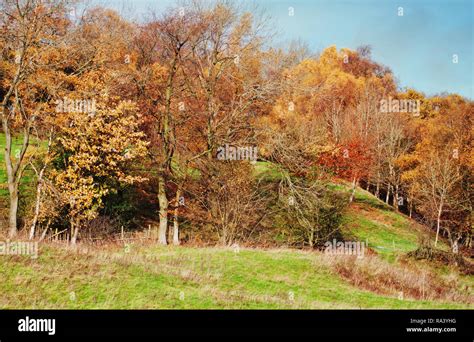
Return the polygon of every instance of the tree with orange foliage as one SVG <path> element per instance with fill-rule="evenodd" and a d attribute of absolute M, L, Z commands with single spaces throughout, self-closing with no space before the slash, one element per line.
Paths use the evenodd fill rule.
<path fill-rule="evenodd" d="M 421 141 L 410 156 L 411 161 L 403 174 L 403 180 L 413 188 L 417 209 L 427 218 L 436 224 L 436 247 L 440 234 L 445 233 L 449 239 L 453 252 L 457 254 L 459 242 L 463 240 L 466 246 L 470 246 L 472 242 L 472 205 L 473 201 L 472 180 L 473 169 L 472 160 L 472 122 L 473 104 L 456 96 L 452 96 L 443 101 L 444 105 L 435 112 L 432 117 L 427 117 L 423 123 L 421 134 Z"/>
<path fill-rule="evenodd" d="M 2 57 L 1 66 L 3 77 L 2 83 L 1 114 L 2 128 L 6 138 L 5 155 L 5 162 L 10 202 L 9 213 L 9 236 L 13 237 L 18 233 L 17 218 L 20 180 L 27 165 L 26 158 L 30 142 L 31 132 L 42 115 L 46 115 L 49 111 L 50 107 L 48 103 L 51 97 L 49 89 L 55 82 L 50 71 L 57 67 L 53 59 L 59 43 L 63 40 L 63 33 L 67 22 L 64 18 L 68 1 L 47 1 L 33 0 L 29 1 L 11 0 L 6 0 L 1 2 L 0 21 L 0 45 Z M 22 145 L 19 151 L 12 151 L 12 140 L 20 131 L 22 136 Z"/>
<path fill-rule="evenodd" d="M 358 184 L 360 179 L 368 176 L 369 170 L 368 166 L 372 162 L 372 157 L 370 154 L 370 149 L 358 140 L 352 140 L 343 145 L 339 145 L 332 151 L 321 154 L 318 160 L 318 164 L 322 165 L 339 177 L 350 181 L 352 185 L 351 194 L 349 201 L 352 202 L 355 194 L 355 189 Z"/>

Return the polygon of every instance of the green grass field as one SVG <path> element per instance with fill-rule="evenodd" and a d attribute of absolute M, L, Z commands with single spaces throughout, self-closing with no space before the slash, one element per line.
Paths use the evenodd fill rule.
<path fill-rule="evenodd" d="M 384 296 L 353 286 L 333 273 L 321 260 L 321 253 L 287 250 L 263 250 L 175 247 L 140 247 L 132 245 L 126 248 L 91 249 L 73 253 L 57 247 L 43 247 L 37 260 L 24 257 L 5 257 L 0 267 L 2 278 L 0 285 L 0 308 L 81 308 L 108 309 L 112 308 L 207 309 L 245 309 L 291 309 L 396 308 L 469 308 L 471 304 L 463 303 L 439 302 L 409 299 L 399 300 L 396 295 Z"/>

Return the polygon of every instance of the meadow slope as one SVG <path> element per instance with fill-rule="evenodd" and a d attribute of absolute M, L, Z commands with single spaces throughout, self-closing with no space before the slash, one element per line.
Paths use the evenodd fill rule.
<path fill-rule="evenodd" d="M 472 276 L 461 275 L 453 268 L 410 260 L 405 257 L 406 252 L 416 248 L 420 234 L 430 234 L 409 219 L 393 210 L 365 191 L 359 190 L 355 201 L 346 215 L 345 232 L 350 236 L 368 240 L 372 253 L 361 259 L 355 257 L 329 256 L 317 251 L 285 249 L 214 248 L 180 247 L 158 247 L 149 242 L 128 241 L 124 243 L 97 247 L 82 245 L 73 250 L 62 245 L 42 244 L 38 259 L 22 256 L 1 256 L 0 261 L 0 308 L 83 309 L 134 309 L 143 308 L 166 309 L 279 309 L 410 308 L 473 308 L 474 298 Z M 426 275 L 422 282 L 420 274 Z"/>

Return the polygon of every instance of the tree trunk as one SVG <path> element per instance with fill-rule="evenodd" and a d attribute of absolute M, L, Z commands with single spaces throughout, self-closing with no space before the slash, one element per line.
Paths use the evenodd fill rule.
<path fill-rule="evenodd" d="M 38 220 L 40 210 L 41 198 L 42 187 L 43 183 L 42 179 L 43 173 L 44 170 L 41 170 L 39 177 L 37 188 L 35 208 L 34 215 L 30 229 L 29 239 L 31 240 L 34 238 L 36 225 Z"/>
<path fill-rule="evenodd" d="M 213 149 L 213 138 L 212 119 L 212 114 L 209 114 L 209 116 L 207 124 L 207 131 L 206 135 L 207 145 L 207 156 L 210 161 L 213 157 L 212 151 Z"/>
<path fill-rule="evenodd" d="M 7 181 L 8 185 L 10 206 L 9 209 L 9 229 L 8 236 L 11 238 L 15 237 L 18 233 L 17 222 L 18 202 L 19 194 L 18 190 L 19 182 L 17 174 L 18 170 L 18 166 L 13 165 L 11 158 L 12 136 L 8 126 L 8 122 L 4 119 L 2 122 L 3 129 L 5 136 L 5 149 L 4 154 L 7 177 Z"/>
<path fill-rule="evenodd" d="M 173 228 L 174 228 L 173 233 L 173 244 L 177 246 L 178 245 L 180 245 L 179 234 L 179 223 L 177 219 L 177 217 L 175 217 L 174 225 Z"/>
<path fill-rule="evenodd" d="M 437 228 L 435 242 L 435 247 L 437 246 L 438 238 L 439 238 L 440 224 L 441 217 L 443 205 L 443 202 L 441 201 L 438 212 L 437 219 Z"/>
<path fill-rule="evenodd" d="M 350 198 L 349 203 L 352 203 L 353 199 L 354 199 L 355 193 L 356 188 L 357 180 L 358 179 L 354 178 L 352 184 L 351 194 Z"/>
<path fill-rule="evenodd" d="M 162 136 L 162 156 L 164 159 L 161 163 L 159 171 L 158 182 L 159 221 L 158 238 L 159 243 L 163 245 L 167 245 L 168 221 L 168 211 L 169 203 L 166 192 L 166 187 L 168 176 L 171 171 L 171 162 L 173 157 L 175 140 L 174 133 L 174 123 L 172 115 L 171 103 L 174 91 L 174 81 L 178 66 L 179 55 L 182 44 L 175 52 L 174 57 L 171 62 L 165 94 L 165 111 L 162 116 L 160 132 Z"/>
<path fill-rule="evenodd" d="M 30 125 L 28 125 L 24 130 L 22 147 L 17 157 L 15 156 L 17 162 L 12 162 L 11 156 L 13 140 L 8 121 L 5 117 L 5 103 L 3 103 L 2 114 L 2 125 L 5 136 L 5 144 L 4 155 L 10 200 L 9 217 L 9 237 L 11 238 L 16 236 L 18 232 L 17 219 L 19 192 L 19 185 L 24 169 L 22 162 L 29 144 Z"/>
<path fill-rule="evenodd" d="M 49 229 L 51 222 L 51 218 L 49 218 L 47 223 L 46 227 L 45 227 L 43 232 L 39 240 L 39 241 L 43 241 L 46 236 L 47 233 Z"/>
<path fill-rule="evenodd" d="M 399 197 L 398 188 L 398 184 L 396 184 L 394 188 L 393 194 L 393 198 L 392 203 L 393 201 L 393 206 L 398 212 L 399 208 L 399 202 L 398 204 Z"/>
<path fill-rule="evenodd" d="M 38 180 L 35 203 L 35 210 L 33 220 L 30 229 L 30 234 L 29 238 L 30 240 L 34 238 L 37 223 L 39 215 L 41 204 L 41 198 L 43 185 L 43 181 L 44 173 L 48 165 L 47 158 L 45 158 L 45 162 L 38 174 L 37 169 L 31 164 L 37 175 Z M 51 128 L 49 135 L 47 154 L 49 154 L 52 142 L 53 134 L 54 130 Z"/>
<path fill-rule="evenodd" d="M 18 200 L 18 183 L 16 182 L 10 183 L 10 181 L 8 185 L 10 197 L 9 220 L 9 232 L 8 237 L 12 238 L 16 236 L 18 232 L 17 227 L 17 222 Z"/>
<path fill-rule="evenodd" d="M 452 250 L 453 254 L 458 254 L 459 252 L 459 248 L 458 243 L 459 245 L 459 239 L 454 239 L 452 242 Z"/>
<path fill-rule="evenodd" d="M 375 195 L 378 199 L 379 198 L 380 192 L 380 175 L 378 172 L 377 177 L 376 188 Z"/>
<path fill-rule="evenodd" d="M 390 195 L 391 187 L 392 186 L 388 185 L 387 190 L 385 202 L 386 203 L 388 204 Z"/>
<path fill-rule="evenodd" d="M 71 224 L 71 245 L 75 246 L 77 242 L 78 233 L 79 229 L 79 225 L 78 222 L 72 221 Z"/>
<path fill-rule="evenodd" d="M 176 206 L 174 212 L 173 231 L 173 243 L 174 245 L 178 245 L 180 244 L 179 237 L 179 208 L 180 204 L 181 190 L 179 186 L 178 187 L 176 193 Z"/>
<path fill-rule="evenodd" d="M 158 178 L 159 185 L 158 186 L 158 190 L 159 212 L 159 222 L 158 239 L 160 244 L 164 245 L 168 244 L 167 243 L 168 211 L 169 202 L 167 198 L 166 191 L 165 177 L 161 174 Z"/>

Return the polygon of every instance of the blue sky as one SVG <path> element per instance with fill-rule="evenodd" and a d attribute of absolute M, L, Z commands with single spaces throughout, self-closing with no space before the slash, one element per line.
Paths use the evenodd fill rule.
<path fill-rule="evenodd" d="M 412 87 L 429 95 L 444 92 L 457 93 L 474 100 L 474 80 L 473 53 L 474 47 L 473 32 L 474 0 L 261 0 L 257 1 L 242 1 L 256 4 L 265 9 L 272 19 L 274 28 L 278 33 L 276 42 L 280 45 L 295 39 L 300 39 L 306 42 L 312 50 L 319 51 L 331 45 L 355 49 L 361 45 L 371 45 L 374 60 L 390 67 L 399 81 L 400 87 Z M 138 16 L 150 9 L 161 12 L 173 4 L 173 0 L 104 0 L 96 2 L 120 9 L 132 10 Z M 403 7 L 403 16 L 398 15 L 399 7 Z M 289 15 L 290 6 L 294 9 L 294 16 Z M 457 55 L 458 63 L 453 63 L 453 55 Z"/>

